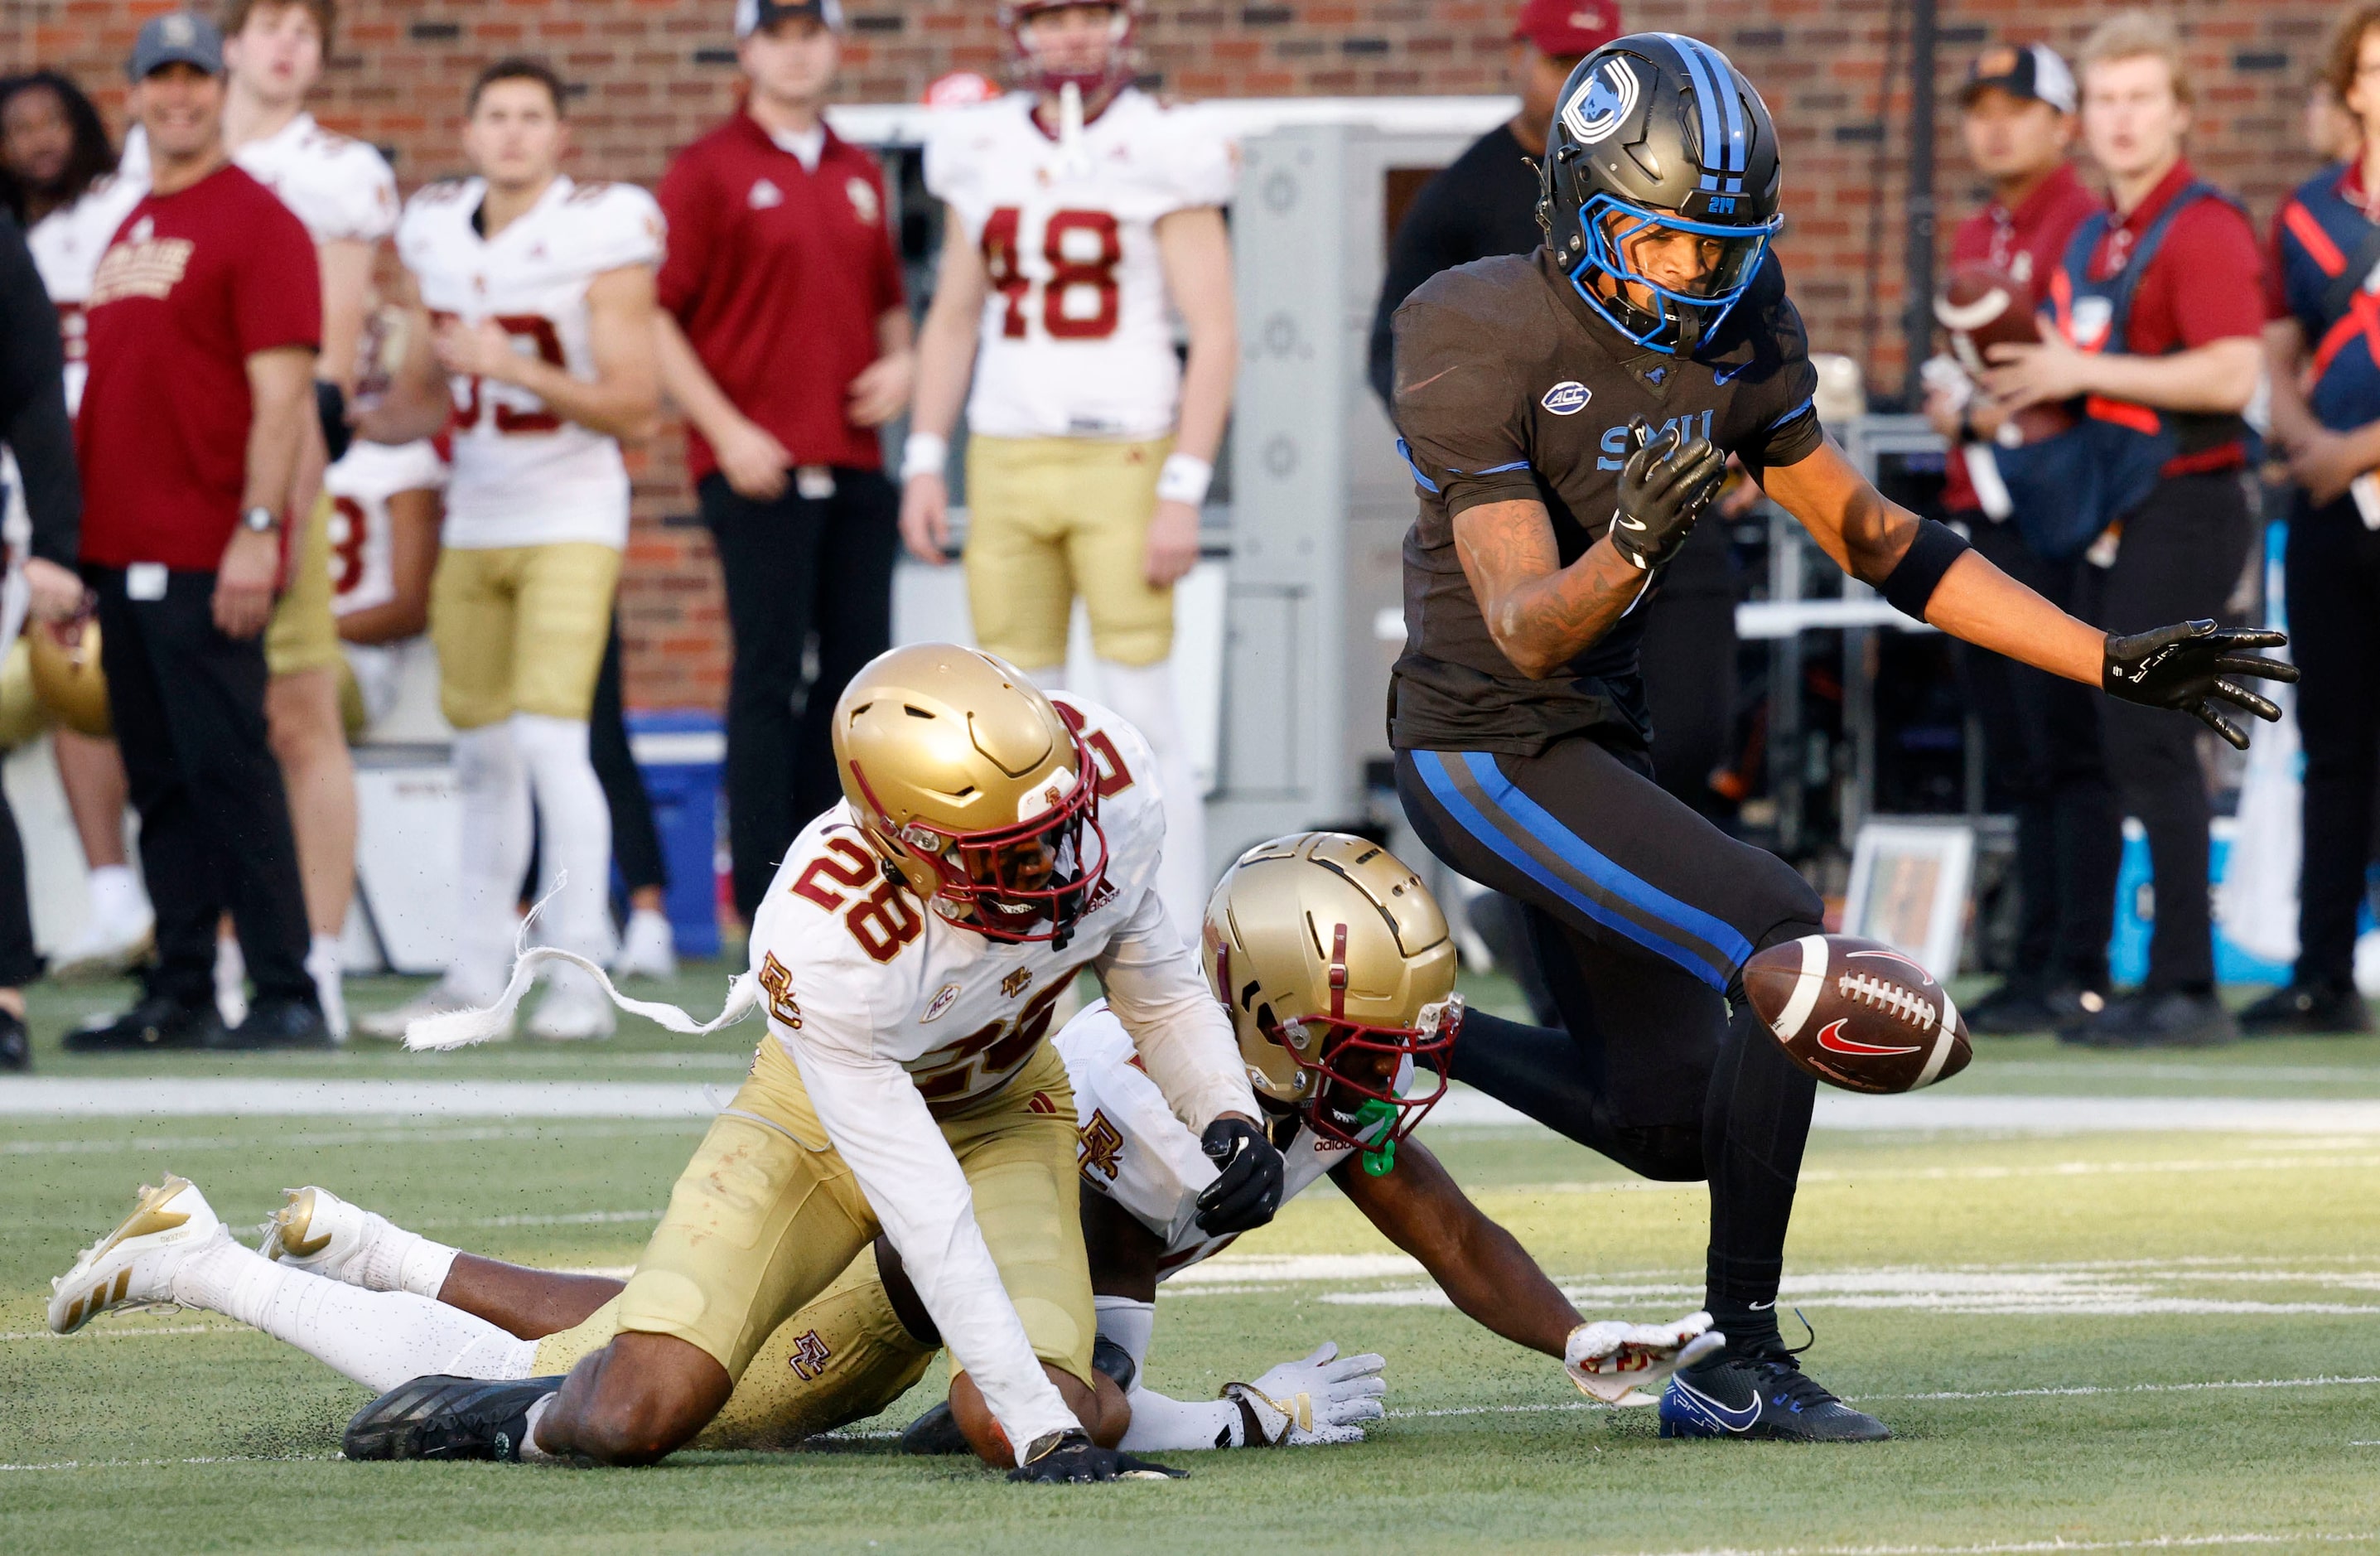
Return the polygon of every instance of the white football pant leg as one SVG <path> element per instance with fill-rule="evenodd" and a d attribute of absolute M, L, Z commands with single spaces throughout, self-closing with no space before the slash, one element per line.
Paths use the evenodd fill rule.
<path fill-rule="evenodd" d="M 459 876 L 463 899 L 455 955 L 446 979 L 455 991 L 484 1004 L 502 991 L 509 974 L 518 898 L 531 842 L 531 811 L 527 774 L 509 723 L 501 723 L 456 734 L 453 751 L 461 802 Z"/>
<path fill-rule="evenodd" d="M 612 958 L 613 934 L 608 904 L 612 847 L 610 808 L 589 756 L 589 724 L 584 721 L 518 712 L 510 720 L 542 823 L 539 837 L 542 863 L 539 896 L 552 895 L 530 938 L 605 964 Z"/>
<path fill-rule="evenodd" d="M 1141 733 L 1157 759 L 1156 780 L 1162 796 L 1166 835 L 1158 878 L 1158 890 L 1175 926 L 1195 941 L 1211 884 L 1207 867 L 1203 798 L 1196 784 L 1176 705 L 1170 660 L 1148 666 L 1127 666 L 1102 660 L 1098 663 L 1104 703 Z"/>

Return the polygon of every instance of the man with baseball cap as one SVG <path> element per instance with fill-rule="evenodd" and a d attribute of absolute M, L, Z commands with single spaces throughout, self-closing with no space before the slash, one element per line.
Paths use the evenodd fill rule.
<path fill-rule="evenodd" d="M 129 62 L 132 109 L 150 142 L 152 183 L 103 254 L 86 308 L 89 373 L 77 426 L 85 508 L 79 557 L 96 598 L 115 726 L 141 826 L 141 860 L 157 916 L 157 960 L 142 999 L 128 1013 L 69 1036 L 69 1050 L 322 1046 L 330 1040 L 307 969 L 303 896 L 283 779 L 266 737 L 263 630 L 283 580 L 283 535 L 314 411 L 313 372 L 321 330 L 321 286 L 311 237 L 273 192 L 229 160 L 223 141 L 223 36 L 205 18 L 172 12 L 143 26 Z M 216 921 L 228 906 L 257 991 L 246 1021 L 227 1033 L 214 1013 Z"/>
<path fill-rule="evenodd" d="M 1977 1033 L 2040 1032 L 2072 1023 L 2104 1006 L 2119 854 L 2114 794 L 2102 760 L 2096 697 L 2085 688 L 1995 654 L 1967 651 L 1964 675 L 1980 719 L 1995 800 L 2014 811 L 2021 918 L 2013 970 L 1999 989 L 1965 1012 Z M 2076 128 L 2077 84 L 2063 58 L 2045 43 L 2000 44 L 1976 57 L 1960 94 L 1961 133 L 1971 166 L 1992 185 L 1992 200 L 1955 229 L 1950 267 L 1990 266 L 2026 289 L 2037 304 L 2075 229 L 2100 206 L 2068 161 Z M 1928 365 L 1927 416 L 1957 446 L 1947 467 L 1944 505 L 1989 561 L 2056 602 L 2075 609 L 2082 559 L 2045 557 L 2026 543 L 1993 463 L 1992 442 L 2008 417 L 1951 358 Z"/>
<path fill-rule="evenodd" d="M 883 471 L 878 428 L 906 407 L 912 376 L 911 330 L 882 173 L 871 154 L 839 139 L 820 117 L 839 61 L 842 12 L 838 0 L 738 0 L 734 19 L 746 91 L 734 115 L 677 155 L 657 190 L 671 238 L 658 281 L 663 385 L 688 419 L 688 464 L 722 565 L 735 651 L 728 704 L 727 787 L 735 907 L 748 919 L 799 826 L 839 798 L 828 718 L 849 675 L 889 646 L 898 498 Z M 803 699 L 807 648 L 815 632 L 818 669 Z"/>

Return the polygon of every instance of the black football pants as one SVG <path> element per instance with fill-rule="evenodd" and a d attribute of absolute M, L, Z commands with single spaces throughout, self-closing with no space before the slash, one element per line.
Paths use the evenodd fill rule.
<path fill-rule="evenodd" d="M 1966 686 L 1983 730 L 1986 768 L 1994 803 L 2014 814 L 2020 924 L 2014 954 L 2014 977 L 2105 991 L 2120 854 L 2120 821 L 2103 754 L 2099 726 L 2100 691 L 1961 643 L 1961 660 Z M 2013 523 L 1993 523 L 1976 515 L 1973 544 L 1987 560 L 2061 609 L 2075 609 L 2083 563 L 2080 556 L 2059 564 L 2043 559 L 2026 546 Z"/>
<path fill-rule="evenodd" d="M 2150 991 L 2212 990 L 2214 972 L 2209 869 L 2211 805 L 2198 750 L 2202 723 L 2186 713 L 2105 699 L 2099 709 L 2105 760 L 2125 814 L 2138 819 L 2145 831 L 2153 869 L 2155 918 L 2145 987 Z M 2222 619 L 2251 546 L 2252 516 L 2240 471 L 2172 476 L 2160 481 L 2146 503 L 2127 517 L 2113 566 L 2085 568 L 2079 615 L 2114 634 L 2129 634 L 2197 618 Z"/>
<path fill-rule="evenodd" d="M 87 565 L 83 573 L 97 597 L 111 715 L 140 825 L 140 848 L 145 882 L 156 915 L 157 963 L 149 975 L 149 991 L 194 1009 L 212 1005 L 218 921 L 227 907 L 258 998 L 315 1003 L 314 986 L 303 965 L 309 939 L 300 876 L 281 771 L 269 745 L 265 710 L 266 666 L 261 637 L 237 641 L 218 631 L 212 618 L 213 573 L 171 572 L 163 599 L 136 601 L 127 597 L 124 570 Z"/>
<path fill-rule="evenodd" d="M 1782 1250 L 1815 1098 L 1815 1081 L 1791 1064 L 1742 1000 L 1740 968 L 1756 950 L 1822 931 L 1822 901 L 1781 858 L 1730 838 L 1657 785 L 1637 758 L 1572 736 L 1531 758 L 1475 752 L 1400 751 L 1396 777 L 1404 809 L 1427 845 L 1455 870 L 1527 904 L 1545 975 L 1564 1017 L 1565 1033 L 1483 1017 L 1468 1023 L 1452 1057 L 1453 1076 L 1634 1171 L 1660 1179 L 1710 1183 L 1708 1305 L 1725 1331 L 1746 1338 L 1772 1326 Z"/>
<path fill-rule="evenodd" d="M 734 894 L 737 911 L 748 922 L 763 900 L 779 862 L 802 826 L 843 797 L 832 750 L 830 718 L 852 675 L 891 646 L 892 575 L 898 549 L 898 495 L 882 473 L 837 468 L 832 497 L 802 498 L 792 485 L 773 502 L 756 502 L 738 496 L 716 472 L 698 487 L 701 510 L 720 557 L 734 646 L 727 718 L 726 788 Z M 815 635 L 815 675 L 805 675 Z"/>
<path fill-rule="evenodd" d="M 2295 696 L 2304 753 L 2301 952 L 2294 976 L 2300 982 L 2351 987 L 2358 910 L 2363 900 L 2373 830 L 2375 784 L 2380 784 L 2380 535 L 2364 528 L 2351 497 L 2318 508 L 2300 493 L 2290 524 L 2286 560 L 2287 603 L 2293 658 L 2303 673 Z"/>

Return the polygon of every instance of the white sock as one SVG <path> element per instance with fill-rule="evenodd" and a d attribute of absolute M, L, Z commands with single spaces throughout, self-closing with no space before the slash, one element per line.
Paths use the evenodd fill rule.
<path fill-rule="evenodd" d="M 316 932 L 312 935 L 304 966 L 313 980 L 325 1022 L 334 1038 L 344 1040 L 349 1031 L 343 991 L 343 958 L 339 936 Z"/>
<path fill-rule="evenodd" d="M 519 1450 L 520 1463 L 544 1463 L 560 1462 L 560 1456 L 546 1452 L 537 1444 L 537 1429 L 543 1416 L 554 1404 L 559 1394 L 550 1394 L 537 1400 L 527 1412 Z"/>
<path fill-rule="evenodd" d="M 1245 1446 L 1245 1419 L 1237 1403 L 1232 1400 L 1181 1401 L 1137 1387 L 1125 1395 L 1131 1413 L 1130 1425 L 1119 1447 L 1129 1452 L 1182 1452 Z"/>
<path fill-rule="evenodd" d="M 1104 703 L 1140 732 L 1154 752 L 1166 826 L 1166 838 L 1158 877 L 1158 890 L 1176 927 L 1189 942 L 1196 940 L 1210 884 L 1207 868 L 1203 796 L 1199 794 L 1177 713 L 1170 660 L 1147 666 L 1129 666 L 1100 660 L 1099 674 Z"/>
<path fill-rule="evenodd" d="M 531 938 L 607 964 L 611 959 L 613 936 L 608 906 L 612 847 L 610 808 L 589 756 L 588 723 L 519 712 L 511 719 L 515 743 L 529 776 L 540 819 L 541 896 L 552 895 Z"/>
<path fill-rule="evenodd" d="M 509 977 L 518 893 L 530 846 L 532 827 L 527 774 L 509 722 L 456 733 L 453 757 L 461 800 L 459 877 L 463 893 L 456 949 L 447 979 L 458 991 L 485 1003 L 498 996 Z"/>
<path fill-rule="evenodd" d="M 355 1283 L 368 1290 L 403 1292 L 437 1300 L 459 1250 L 402 1228 L 376 1212 L 367 1212 L 360 1258 L 354 1261 Z"/>
<path fill-rule="evenodd" d="M 93 920 L 108 923 L 123 923 L 149 917 L 151 912 L 140 879 L 128 865 L 110 865 L 93 869 L 88 873 L 87 887 Z"/>
<path fill-rule="evenodd" d="M 182 1304 L 219 1313 L 296 1346 L 358 1383 L 381 1392 L 428 1373 L 491 1380 L 513 1380 L 528 1377 L 537 1342 L 518 1339 L 482 1319 L 407 1292 L 362 1291 L 270 1259 L 226 1240 L 186 1259 L 173 1279 L 172 1295 Z"/>
<path fill-rule="evenodd" d="M 1122 1296 L 1100 1295 L 1094 1297 L 1098 1337 L 1112 1343 L 1126 1352 L 1134 1365 L 1135 1387 L 1153 1336 L 1155 1304 Z"/>

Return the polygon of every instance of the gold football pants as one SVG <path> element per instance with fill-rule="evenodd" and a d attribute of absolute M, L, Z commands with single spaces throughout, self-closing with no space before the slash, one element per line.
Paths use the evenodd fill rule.
<path fill-rule="evenodd" d="M 609 632 L 622 554 L 609 545 L 574 541 L 544 545 L 443 550 L 432 579 L 430 629 L 439 657 L 442 711 L 457 730 L 483 728 L 522 712 L 580 722 L 589 718 Z"/>
<path fill-rule="evenodd" d="M 1172 441 L 1115 442 L 1084 438 L 1016 439 L 976 437 L 967 444 L 968 528 L 964 558 L 975 636 L 981 648 L 1029 671 L 1064 665 L 1074 598 L 1084 598 L 1098 658 L 1130 666 L 1152 665 L 1169 657 L 1173 633 L 1172 590 L 1150 586 L 1145 573 L 1148 529 L 1156 509 L 1156 480 Z"/>

